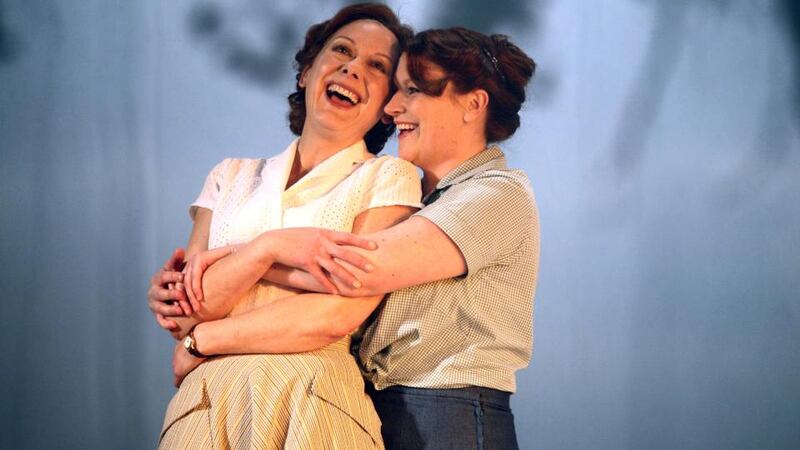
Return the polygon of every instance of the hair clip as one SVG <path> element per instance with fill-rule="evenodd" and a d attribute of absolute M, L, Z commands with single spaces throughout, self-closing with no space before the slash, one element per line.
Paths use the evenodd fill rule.
<path fill-rule="evenodd" d="M 506 78 L 500 68 L 499 63 L 495 56 L 490 52 L 490 50 L 485 47 L 481 46 L 481 49 L 483 53 L 491 63 L 493 67 L 495 72 L 499 75 L 504 84 L 508 84 Z"/>

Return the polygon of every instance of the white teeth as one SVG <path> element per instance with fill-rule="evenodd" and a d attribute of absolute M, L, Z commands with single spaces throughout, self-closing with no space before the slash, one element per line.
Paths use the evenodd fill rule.
<path fill-rule="evenodd" d="M 416 125 L 405 123 L 398 123 L 400 124 L 396 124 L 396 128 L 401 131 L 415 130 L 416 126 Z"/>
<path fill-rule="evenodd" d="M 347 98 L 353 105 L 357 104 L 360 100 L 359 96 L 355 93 L 337 84 L 332 84 L 327 87 L 328 91 L 335 92 Z"/>

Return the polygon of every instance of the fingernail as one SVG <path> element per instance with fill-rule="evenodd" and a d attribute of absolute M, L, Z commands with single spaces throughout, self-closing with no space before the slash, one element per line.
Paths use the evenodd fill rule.
<path fill-rule="evenodd" d="M 360 288 L 362 285 L 360 281 L 357 280 L 353 282 L 353 287 L 356 288 Z"/>
<path fill-rule="evenodd" d="M 374 270 L 374 266 L 372 264 L 368 263 L 367 265 L 366 263 L 365 269 L 368 271 L 372 271 Z"/>
<path fill-rule="evenodd" d="M 377 249 L 377 243 L 374 242 L 370 242 L 370 248 L 373 249 Z"/>

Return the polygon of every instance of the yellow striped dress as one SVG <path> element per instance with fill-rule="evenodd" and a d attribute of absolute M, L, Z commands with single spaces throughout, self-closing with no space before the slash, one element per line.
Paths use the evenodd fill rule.
<path fill-rule="evenodd" d="M 234 355 L 211 357 L 187 376 L 168 406 L 159 442 L 161 449 L 282 449 L 366 449 L 383 448 L 380 431 L 380 421 L 368 396 L 357 364 L 349 349 L 348 337 L 323 348 L 307 353 L 264 355 Z M 209 242 L 209 248 L 248 241 L 264 231 L 285 227 L 313 226 L 350 231 L 356 216 L 367 209 L 392 205 L 421 206 L 419 180 L 415 168 L 407 162 L 387 156 L 377 158 L 368 153 L 362 142 L 342 150 L 320 164 L 288 189 L 284 189 L 296 152 L 296 140 L 282 153 L 271 159 L 226 159 L 212 170 L 198 199 L 191 208 L 204 207 L 213 210 Z M 298 292 L 262 281 L 253 287 L 238 303 L 231 314 L 235 315 Z"/>

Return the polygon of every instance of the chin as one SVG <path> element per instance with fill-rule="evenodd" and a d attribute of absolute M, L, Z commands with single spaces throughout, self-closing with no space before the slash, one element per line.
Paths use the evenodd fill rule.
<path fill-rule="evenodd" d="M 399 146 L 401 147 L 398 147 L 398 154 L 399 158 L 400 158 L 413 163 L 413 158 L 414 154 L 410 151 L 403 148 L 403 146 Z"/>

